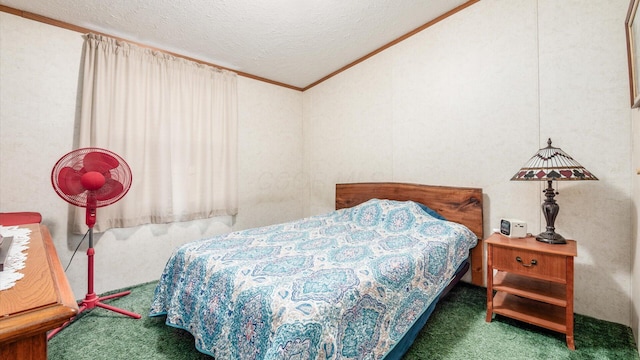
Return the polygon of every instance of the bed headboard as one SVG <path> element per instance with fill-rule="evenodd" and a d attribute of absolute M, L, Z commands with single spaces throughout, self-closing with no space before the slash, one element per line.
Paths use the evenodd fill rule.
<path fill-rule="evenodd" d="M 409 200 L 421 203 L 436 211 L 450 221 L 461 223 L 475 233 L 479 240 L 477 246 L 472 250 L 471 259 L 471 269 L 472 283 L 482 286 L 484 273 L 483 258 L 483 220 L 482 189 L 476 188 L 437 186 L 404 183 L 382 182 L 380 183 L 354 183 L 336 184 L 336 210 L 355 206 L 374 198 L 403 201 Z"/>

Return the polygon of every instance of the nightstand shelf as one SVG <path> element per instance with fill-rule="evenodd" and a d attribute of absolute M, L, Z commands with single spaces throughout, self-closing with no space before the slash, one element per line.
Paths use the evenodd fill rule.
<path fill-rule="evenodd" d="M 487 263 L 487 312 L 486 321 L 491 322 L 493 314 L 498 314 L 565 334 L 567 345 L 571 350 L 575 349 L 573 334 L 574 328 L 573 300 L 574 258 L 577 254 L 576 241 L 568 240 L 566 244 L 549 244 L 536 241 L 533 237 L 514 239 L 497 234 L 493 234 L 486 240 L 488 252 Z"/>
<path fill-rule="evenodd" d="M 565 313 L 563 308 L 549 304 L 509 294 L 498 292 L 493 299 L 493 313 L 498 314 L 545 328 L 562 333 L 566 333 L 567 329 Z"/>
<path fill-rule="evenodd" d="M 567 303 L 566 294 L 566 288 L 561 284 L 544 281 L 506 272 L 499 271 L 494 275 L 493 282 L 493 290 L 515 295 L 542 302 L 562 307 L 566 307 Z"/>

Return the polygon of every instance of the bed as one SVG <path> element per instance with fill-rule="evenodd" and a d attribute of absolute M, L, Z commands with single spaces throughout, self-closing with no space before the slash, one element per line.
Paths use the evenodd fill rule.
<path fill-rule="evenodd" d="M 192 242 L 179 247 L 169 259 L 156 288 L 149 316 L 165 316 L 167 325 L 187 330 L 193 335 L 197 350 L 219 359 L 399 359 L 407 350 L 433 311 L 438 301 L 470 268 L 472 283 L 482 284 L 482 190 L 478 189 L 395 183 L 336 184 L 336 211 L 287 223 L 240 231 Z"/>

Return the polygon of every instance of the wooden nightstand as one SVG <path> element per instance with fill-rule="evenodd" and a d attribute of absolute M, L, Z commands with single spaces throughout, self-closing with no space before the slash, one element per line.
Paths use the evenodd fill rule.
<path fill-rule="evenodd" d="M 577 243 L 573 240 L 567 240 L 567 244 L 549 244 L 537 241 L 534 237 L 522 238 L 510 238 L 494 233 L 486 240 L 488 252 L 487 259 L 487 310 L 486 321 L 490 322 L 494 313 L 509 317 L 565 334 L 567 345 L 571 350 L 575 350 L 574 335 L 573 293 L 574 289 L 574 258 L 577 254 Z"/>

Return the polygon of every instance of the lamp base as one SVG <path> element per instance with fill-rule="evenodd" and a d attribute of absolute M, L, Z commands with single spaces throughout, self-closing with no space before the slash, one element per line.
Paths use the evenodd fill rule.
<path fill-rule="evenodd" d="M 536 236 L 536 240 L 539 241 L 551 244 L 565 244 L 567 243 L 564 237 L 552 231 L 546 231 L 541 233 Z"/>

